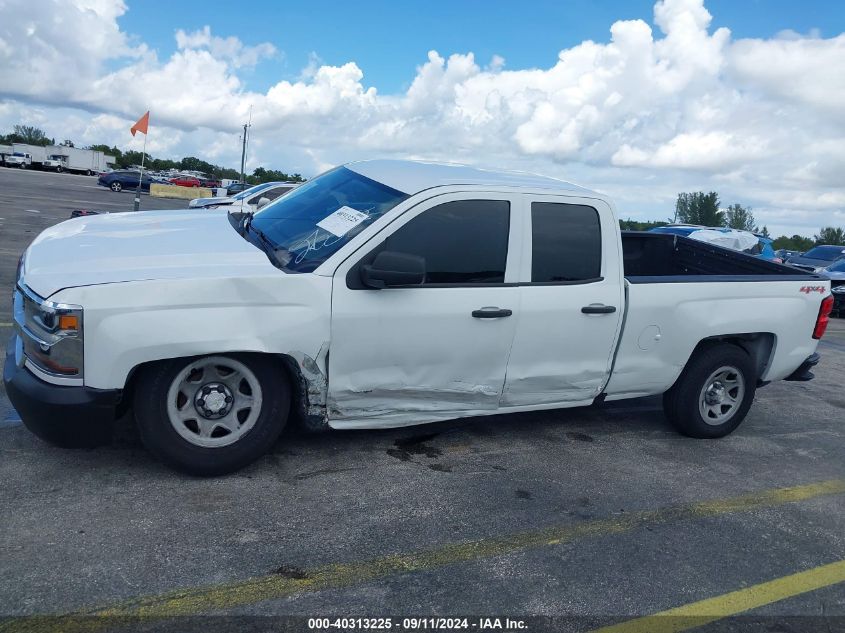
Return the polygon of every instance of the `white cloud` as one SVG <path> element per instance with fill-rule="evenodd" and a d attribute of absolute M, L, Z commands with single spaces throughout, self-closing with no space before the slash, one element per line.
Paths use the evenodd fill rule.
<path fill-rule="evenodd" d="M 231 36 L 225 38 L 211 35 L 211 28 L 207 24 L 201 30 L 189 33 L 181 29 L 176 31 L 175 37 L 178 49 L 201 49 L 208 50 L 213 57 L 227 61 L 235 69 L 255 66 L 261 59 L 275 57 L 278 53 L 276 47 L 270 43 L 261 43 L 255 46 L 244 45 L 238 38 Z"/>
<path fill-rule="evenodd" d="M 717 189 L 726 204 L 735 201 L 753 205 L 762 223 L 812 232 L 845 208 L 845 71 L 845 34 L 823 40 L 818 33 L 781 32 L 769 39 L 733 39 L 726 28 L 712 28 L 713 18 L 701 0 L 658 0 L 651 24 L 645 19 L 614 22 L 607 43 L 587 41 L 563 50 L 543 68 L 510 69 L 499 55 L 480 65 L 471 52 L 444 55 L 432 50 L 403 93 L 384 95 L 366 83 L 364 70 L 353 61 L 335 67 L 324 64 L 315 52 L 297 81 L 280 81 L 264 92 L 249 91 L 240 74 L 265 59 L 282 55 L 273 43 L 245 43 L 236 37 L 214 35 L 210 28 L 175 32 L 177 50 L 166 60 L 119 28 L 117 18 L 127 10 L 122 2 L 69 0 L 4 0 L 0 5 L 0 99 L 0 124 L 60 116 L 47 133 L 128 145 L 125 129 L 146 109 L 152 110 L 151 142 L 159 153 L 198 154 L 233 165 L 239 162 L 237 134 L 252 107 L 253 135 L 251 163 L 311 174 L 345 160 L 376 155 L 416 156 L 535 170 L 578 181 L 616 195 L 622 214 L 665 219 L 679 190 Z"/>

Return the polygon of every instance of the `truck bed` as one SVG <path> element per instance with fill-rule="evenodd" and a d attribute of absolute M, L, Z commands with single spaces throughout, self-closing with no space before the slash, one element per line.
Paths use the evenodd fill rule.
<path fill-rule="evenodd" d="M 637 232 L 622 232 L 622 241 L 625 277 L 631 283 L 677 283 L 719 281 L 776 281 L 803 280 L 810 281 L 818 278 L 814 275 L 786 266 L 681 236 L 659 233 Z"/>
<path fill-rule="evenodd" d="M 709 338 L 739 340 L 757 364 L 759 378 L 764 381 L 782 379 L 794 371 L 817 347 L 812 335 L 822 298 L 829 293 L 829 282 L 813 274 L 680 236 L 654 233 L 623 232 L 622 241 L 626 287 L 626 307 L 623 319 L 621 339 L 606 392 L 608 400 L 661 393 L 674 383 L 699 342 Z"/>

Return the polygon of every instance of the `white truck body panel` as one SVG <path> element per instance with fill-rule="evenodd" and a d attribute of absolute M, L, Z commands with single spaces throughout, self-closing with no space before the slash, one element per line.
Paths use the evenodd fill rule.
<path fill-rule="evenodd" d="M 670 389 L 698 343 L 709 337 L 762 332 L 773 344 L 761 367 L 763 380 L 781 379 L 796 369 L 817 347 L 812 333 L 821 297 L 829 293 L 829 281 L 817 280 L 813 292 L 804 291 L 807 281 L 628 283 L 623 277 L 622 245 L 615 211 L 608 198 L 562 181 L 510 172 L 487 172 L 470 168 L 395 161 L 354 162 L 347 168 L 411 195 L 348 241 L 311 273 L 287 274 L 274 267 L 263 252 L 240 237 L 230 223 L 226 210 L 99 215 L 66 221 L 43 232 L 26 253 L 22 282 L 43 298 L 84 307 L 84 385 L 101 389 L 123 389 L 133 370 L 145 362 L 188 356 L 241 351 L 287 355 L 295 360 L 307 385 L 309 411 L 335 428 L 394 427 L 466 416 L 585 405 L 604 393 L 609 400 L 660 393 Z M 482 199 L 510 202 L 510 229 L 504 283 L 466 287 L 421 287 L 358 290 L 347 287 L 347 273 L 362 257 L 416 216 L 443 202 Z M 579 284 L 531 283 L 531 203 L 539 200 L 591 206 L 599 213 L 601 233 L 601 279 Z M 513 318 L 476 319 L 469 313 L 492 305 L 513 310 Z M 580 308 L 596 304 L 617 307 L 612 314 L 583 314 Z"/>
<path fill-rule="evenodd" d="M 83 173 L 97 173 L 105 170 L 113 166 L 116 160 L 113 156 L 107 155 L 100 151 L 56 145 L 41 146 L 19 143 L 14 143 L 11 151 L 29 154 L 32 162 L 50 169 L 54 168 L 58 165 L 55 163 L 56 157 L 61 157 L 62 169 Z"/>

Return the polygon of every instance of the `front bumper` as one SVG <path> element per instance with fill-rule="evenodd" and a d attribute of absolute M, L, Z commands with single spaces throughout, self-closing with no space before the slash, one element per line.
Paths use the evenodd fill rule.
<path fill-rule="evenodd" d="M 17 335 L 14 335 L 7 346 L 3 375 L 3 382 L 8 397 L 28 429 L 43 440 L 58 446 L 70 448 L 98 446 L 110 442 L 118 405 L 122 394 L 121 390 L 102 390 L 79 386 L 59 386 L 42 381 L 24 367 L 19 365 L 16 358 Z"/>

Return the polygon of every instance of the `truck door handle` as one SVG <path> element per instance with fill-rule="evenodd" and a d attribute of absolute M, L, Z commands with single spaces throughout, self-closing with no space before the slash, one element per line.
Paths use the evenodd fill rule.
<path fill-rule="evenodd" d="M 472 317 L 482 319 L 487 319 L 507 317 L 512 315 L 512 310 L 508 309 L 503 309 L 496 307 L 484 307 L 472 311 Z"/>
<path fill-rule="evenodd" d="M 585 314 L 606 314 L 613 313 L 617 310 L 615 306 L 609 306 L 601 304 L 590 304 L 592 305 L 585 306 L 581 308 L 581 312 Z"/>

